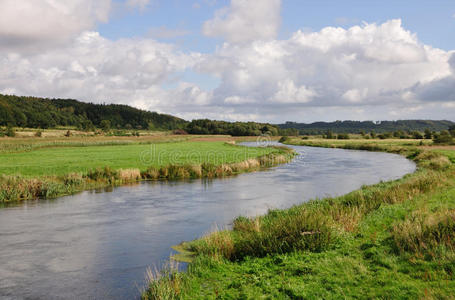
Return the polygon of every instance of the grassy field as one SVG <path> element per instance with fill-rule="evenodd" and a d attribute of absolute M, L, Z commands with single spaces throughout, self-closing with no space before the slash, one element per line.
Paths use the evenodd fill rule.
<path fill-rule="evenodd" d="M 369 141 L 336 141 L 336 145 L 325 140 L 304 141 L 295 139 L 287 142 L 294 144 L 308 144 L 316 146 L 362 149 L 399 153 L 415 161 L 418 165 L 418 171 L 399 180 L 368 186 L 344 196 L 312 201 L 284 210 L 273 210 L 263 216 L 252 219 L 241 217 L 234 220 L 232 230 L 214 232 L 195 241 L 185 243 L 180 246 L 192 260 L 187 272 L 182 273 L 168 267 L 161 273 L 150 273 L 151 283 L 143 295 L 143 299 L 337 299 L 366 298 L 389 299 L 453 299 L 455 287 L 455 168 L 447 156 L 454 157 L 455 151 L 448 149 L 419 148 L 401 140 L 376 143 Z"/>
<path fill-rule="evenodd" d="M 174 164 L 193 164 L 205 162 L 220 164 L 238 162 L 270 153 L 274 150 L 270 148 L 251 148 L 234 146 L 221 142 L 178 142 L 174 143 L 140 144 L 75 147 L 68 147 L 46 148 L 16 153 L 0 153 L 0 173 L 5 175 L 40 176 L 63 175 L 74 172 L 79 173 L 86 173 L 90 170 L 107 166 L 113 169 L 120 169 L 139 168 L 142 172 L 151 166 L 158 167 Z"/>
<path fill-rule="evenodd" d="M 237 146 L 231 143 L 241 138 L 234 139 L 228 136 L 162 136 L 114 138 L 104 137 L 82 138 L 78 137 L 64 138 L 26 138 L 0 139 L 0 202 L 5 202 L 36 198 L 49 198 L 73 193 L 82 190 L 111 185 L 116 185 L 146 179 L 150 180 L 213 177 L 221 177 L 257 169 L 284 162 L 291 158 L 292 154 L 288 150 L 269 147 L 256 148 Z"/>

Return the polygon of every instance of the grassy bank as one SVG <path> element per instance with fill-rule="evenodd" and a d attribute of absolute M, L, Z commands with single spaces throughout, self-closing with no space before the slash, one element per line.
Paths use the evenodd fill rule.
<path fill-rule="evenodd" d="M 368 186 L 340 197 L 316 200 L 284 210 L 272 210 L 266 215 L 254 218 L 237 218 L 233 223 L 233 229 L 214 232 L 198 240 L 182 244 L 181 247 L 192 260 L 187 272 L 180 273 L 171 268 L 153 275 L 147 290 L 143 294 L 143 299 L 259 299 L 328 299 L 353 298 L 452 299 L 455 285 L 455 169 L 444 150 L 453 158 L 453 152 L 446 150 L 419 149 L 402 141 L 386 145 L 360 141 L 337 141 L 336 145 L 328 144 L 324 141 L 304 141 L 295 139 L 289 143 L 398 153 L 415 161 L 419 167 L 417 171 L 399 180 Z"/>
<path fill-rule="evenodd" d="M 6 202 L 37 198 L 50 198 L 74 193 L 83 190 L 110 185 L 117 185 L 142 180 L 163 180 L 186 178 L 210 178 L 227 176 L 257 169 L 288 161 L 294 155 L 286 149 L 273 147 L 263 148 L 254 148 L 238 146 L 219 141 L 190 141 L 176 142 L 168 140 L 152 143 L 146 141 L 110 140 L 98 140 L 80 144 L 70 141 L 65 145 L 56 145 L 36 146 L 32 141 L 26 151 L 19 147 L 16 151 L 4 151 L 0 153 L 0 202 Z"/>

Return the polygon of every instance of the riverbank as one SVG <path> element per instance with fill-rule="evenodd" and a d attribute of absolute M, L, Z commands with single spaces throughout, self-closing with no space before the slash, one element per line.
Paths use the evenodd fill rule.
<path fill-rule="evenodd" d="M 0 203 L 13 202 L 30 199 L 43 198 L 53 198 L 95 188 L 120 185 L 143 180 L 166 180 L 196 178 L 211 178 L 229 176 L 268 167 L 289 161 L 294 155 L 289 149 L 282 147 L 269 147 L 255 148 L 239 146 L 221 141 L 219 137 L 215 137 L 214 141 L 191 141 L 199 137 L 187 137 L 182 141 L 162 139 L 158 141 L 102 140 L 88 141 L 84 143 L 69 140 L 62 144 L 45 142 L 35 143 L 33 139 L 28 143 L 16 143 L 4 148 L 0 153 Z"/>
<path fill-rule="evenodd" d="M 337 141 L 335 146 L 325 140 L 309 141 L 294 139 L 287 142 L 291 144 L 391 152 L 398 153 L 415 161 L 419 167 L 416 172 L 398 180 L 369 186 L 340 197 L 315 200 L 284 210 L 272 210 L 266 215 L 255 218 L 237 218 L 233 223 L 233 229 L 215 232 L 195 241 L 182 244 L 181 248 L 192 262 L 185 273 L 176 272 L 172 267 L 161 273 L 151 273 L 150 285 L 143 295 L 143 299 L 258 298 L 298 299 L 315 298 L 353 298 L 361 296 L 367 298 L 450 298 L 455 287 L 454 279 L 455 237 L 455 169 L 450 160 L 455 156 L 453 151 L 424 149 L 398 142 L 388 145 L 359 141 Z"/>

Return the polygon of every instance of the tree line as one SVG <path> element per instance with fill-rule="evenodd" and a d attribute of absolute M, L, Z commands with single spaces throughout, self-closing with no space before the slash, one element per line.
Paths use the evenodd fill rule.
<path fill-rule="evenodd" d="M 100 128 L 104 125 L 109 124 L 109 127 L 120 129 L 155 129 L 170 130 L 184 127 L 187 121 L 170 115 L 156 113 L 138 109 L 127 105 L 109 104 L 101 104 L 87 103 L 69 99 L 54 99 L 31 97 L 24 97 L 0 94 L 0 126 L 18 127 L 39 128 L 45 129 L 60 126 L 74 126 L 82 130 L 91 130 L 95 128 Z"/>
<path fill-rule="evenodd" d="M 409 120 L 387 121 L 374 122 L 372 121 L 349 121 L 321 122 L 317 122 L 308 124 L 304 123 L 288 122 L 277 126 L 283 129 L 297 129 L 300 135 L 323 135 L 329 130 L 338 134 L 340 133 L 359 134 L 373 131 L 378 134 L 400 132 L 404 135 L 410 135 L 414 132 L 423 132 L 427 129 L 431 131 L 439 132 L 443 130 L 447 130 L 450 126 L 455 126 L 454 122 L 444 120 L 440 121 L 434 120 Z"/>

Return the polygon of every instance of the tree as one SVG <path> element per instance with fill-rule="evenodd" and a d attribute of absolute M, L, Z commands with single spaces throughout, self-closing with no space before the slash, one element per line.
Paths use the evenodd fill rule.
<path fill-rule="evenodd" d="M 331 130 L 327 130 L 326 134 L 326 138 L 329 139 L 333 139 L 334 137 L 334 136 Z"/>
<path fill-rule="evenodd" d="M 376 133 L 372 130 L 370 133 L 371 138 L 374 138 L 372 139 L 376 138 Z"/>
<path fill-rule="evenodd" d="M 438 134 L 434 136 L 433 141 L 436 144 L 449 144 L 453 143 L 453 138 L 447 130 L 443 130 L 445 131 L 442 131 Z"/>
<path fill-rule="evenodd" d="M 412 132 L 412 135 L 414 139 L 422 139 L 424 138 L 420 132 L 416 131 Z"/>
<path fill-rule="evenodd" d="M 16 134 L 13 128 L 14 127 L 8 126 L 6 130 L 6 136 L 11 137 L 15 137 Z"/>
<path fill-rule="evenodd" d="M 425 139 L 432 139 L 432 134 L 430 130 L 431 129 L 426 128 L 428 129 L 425 129 L 424 135 Z"/>
<path fill-rule="evenodd" d="M 454 136 L 455 138 L 455 125 L 451 126 L 449 128 L 449 132 L 453 138 Z"/>
<path fill-rule="evenodd" d="M 350 138 L 348 134 L 346 133 L 342 133 L 337 135 L 337 139 L 344 140 L 348 140 Z"/>
<path fill-rule="evenodd" d="M 108 120 L 102 120 L 100 123 L 100 127 L 103 131 L 107 132 L 110 131 L 111 127 L 111 122 Z"/>

